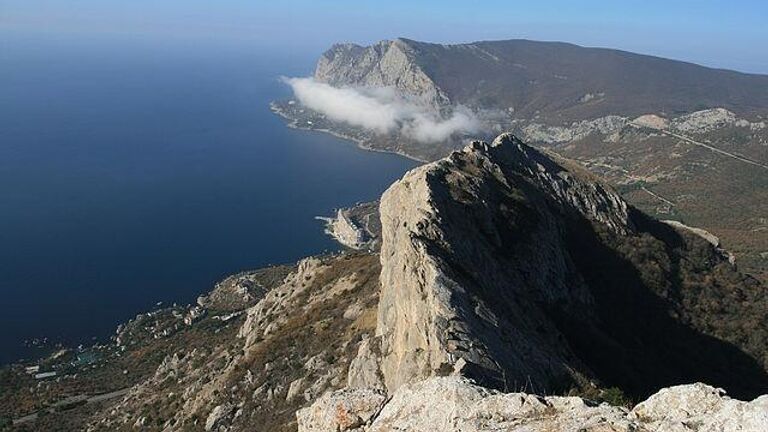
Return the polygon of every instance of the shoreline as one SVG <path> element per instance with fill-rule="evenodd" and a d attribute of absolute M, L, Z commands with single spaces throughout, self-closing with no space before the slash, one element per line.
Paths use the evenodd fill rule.
<path fill-rule="evenodd" d="M 362 150 L 378 153 L 397 155 L 421 164 L 429 163 L 430 161 L 413 156 L 403 152 L 379 149 L 366 145 L 364 141 L 329 129 L 300 126 L 297 119 L 290 116 L 280 109 L 273 100 L 269 105 L 270 111 L 287 121 L 286 122 L 286 127 L 297 130 L 317 132 L 325 133 L 340 139 L 353 143 L 358 148 Z"/>

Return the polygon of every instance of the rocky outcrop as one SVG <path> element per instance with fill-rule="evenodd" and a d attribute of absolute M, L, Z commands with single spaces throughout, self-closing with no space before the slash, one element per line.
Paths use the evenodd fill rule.
<path fill-rule="evenodd" d="M 269 290 L 259 301 L 229 321 L 207 316 L 177 334 L 173 349 L 150 377 L 132 388 L 124 399 L 94 419 L 92 430 L 123 431 L 136 424 L 144 430 L 170 431 L 181 430 L 239 431 L 264 430 L 275 432 L 296 430 L 294 412 L 328 391 L 346 386 L 348 369 L 366 370 L 365 365 L 351 367 L 350 362 L 361 351 L 366 340 L 374 332 L 379 270 L 377 255 L 351 252 L 345 254 L 307 258 L 300 262 L 279 281 L 267 283 L 278 276 L 276 272 L 268 278 L 260 271 L 247 273 L 258 277 L 235 276 L 220 283 L 204 303 L 212 307 L 232 304 L 230 300 L 241 298 L 243 283 L 258 281 Z M 210 328 L 209 340 L 200 342 L 196 333 Z M 162 347 L 152 355 L 164 353 Z"/>
<path fill-rule="evenodd" d="M 416 96 L 426 103 L 436 108 L 450 103 L 449 99 L 419 65 L 416 59 L 414 46 L 401 39 L 383 41 L 368 47 L 351 44 L 337 44 L 323 54 L 318 61 L 315 73 L 315 79 L 336 86 L 393 87 L 408 95 Z"/>
<path fill-rule="evenodd" d="M 699 236 L 708 242 L 732 264 L 735 264 L 735 256 L 723 248 L 719 238 L 708 231 L 700 228 L 689 226 L 681 222 L 673 220 L 662 220 L 660 221 L 677 229 L 687 231 Z"/>
<path fill-rule="evenodd" d="M 631 411 L 626 408 L 594 403 L 578 397 L 539 396 L 525 393 L 503 393 L 478 386 L 463 378 L 444 376 L 402 386 L 386 403 L 378 393 L 348 390 L 327 394 L 310 407 L 299 411 L 298 418 L 299 432 L 326 432 L 349 431 L 383 432 L 396 431 L 425 432 L 437 431 L 446 432 L 514 431 L 537 432 L 564 431 L 603 432 L 737 432 L 760 432 L 768 430 L 768 395 L 749 402 L 738 401 L 725 396 L 722 390 L 701 384 L 685 385 L 664 389 L 638 405 Z"/>
<path fill-rule="evenodd" d="M 256 304 L 268 292 L 269 288 L 278 285 L 292 271 L 293 266 L 273 266 L 258 270 L 234 274 L 217 283 L 210 293 L 198 297 L 197 302 L 198 307 L 208 310 L 212 310 L 220 312 L 228 312 L 241 311 Z"/>
<path fill-rule="evenodd" d="M 607 136 L 614 136 L 623 128 L 628 124 L 628 119 L 624 117 L 614 115 L 610 115 L 590 120 L 585 120 L 562 126 L 550 125 L 533 122 L 522 125 L 521 130 L 524 139 L 529 142 L 538 142 L 550 144 L 566 143 L 582 139 L 592 134 L 601 134 Z"/>
<path fill-rule="evenodd" d="M 768 395 L 746 403 L 727 397 L 723 390 L 703 384 L 661 387 L 703 379 L 752 398 L 768 389 L 764 343 L 752 344 L 765 336 L 766 307 L 767 296 L 754 281 L 739 276 L 709 240 L 651 219 L 626 204 L 611 188 L 569 163 L 535 151 L 507 133 L 489 144 L 478 141 L 442 160 L 410 171 L 383 194 L 380 206 L 382 227 L 381 286 L 375 337 L 364 339 L 350 365 L 346 389 L 330 392 L 297 413 L 298 431 L 527 431 L 696 432 L 726 430 L 756 432 L 768 427 Z M 566 391 L 585 394 L 615 384 L 635 398 L 654 394 L 633 409 L 592 402 L 588 397 L 535 396 Z M 709 308 L 714 297 L 718 303 L 716 315 Z"/>
<path fill-rule="evenodd" d="M 502 135 L 490 144 L 477 142 L 441 161 L 415 169 L 384 192 L 380 208 L 382 224 L 381 287 L 376 336 L 371 342 L 381 354 L 360 353 L 360 364 L 371 365 L 378 359 L 385 386 L 391 393 L 404 384 L 429 377 L 456 373 L 473 378 L 485 386 L 503 389 L 527 388 L 550 392 L 601 382 L 620 386 L 634 396 L 646 396 L 663 385 L 701 380 L 724 386 L 738 395 L 756 395 L 768 387 L 764 359 L 766 345 L 754 339 L 755 323 L 767 319 L 757 285 L 747 279 L 740 281 L 721 253 L 703 239 L 679 233 L 629 207 L 616 192 L 582 170 L 533 150 L 511 135 Z M 711 314 L 712 299 L 733 295 L 754 298 L 750 305 Z M 741 371 L 724 371 L 720 365 L 725 357 Z M 734 297 L 724 304 L 743 304 Z M 753 378 L 744 382 L 744 372 Z"/>
<path fill-rule="evenodd" d="M 496 385 L 509 388 L 531 381 L 547 387 L 581 368 L 569 362 L 573 355 L 558 339 L 556 330 L 534 303 L 568 301 L 588 311 L 589 294 L 572 274 L 573 267 L 557 234 L 564 229 L 548 208 L 547 200 L 620 232 L 631 230 L 624 201 L 614 192 L 598 183 L 582 181 L 509 135 L 503 135 L 490 145 L 478 142 L 442 161 L 413 170 L 384 193 L 380 207 L 383 231 L 381 293 L 377 333 L 382 339 L 382 370 L 388 389 L 392 390 L 409 381 L 452 370 L 460 358 L 466 360 L 467 373 L 480 373 Z M 527 189 L 546 192 L 526 201 Z"/>
<path fill-rule="evenodd" d="M 381 391 L 366 389 L 344 389 L 339 391 L 326 394 L 311 406 L 297 411 L 297 417 L 299 431 L 312 432 L 363 431 L 380 411 L 387 399 L 386 395 Z"/>
<path fill-rule="evenodd" d="M 634 407 L 631 414 L 637 422 L 648 425 L 648 429 L 660 431 L 709 431 L 732 432 L 740 431 L 747 432 L 768 430 L 768 395 L 761 396 L 750 402 L 744 402 L 727 397 L 724 391 L 701 383 L 662 389 L 645 401 Z"/>

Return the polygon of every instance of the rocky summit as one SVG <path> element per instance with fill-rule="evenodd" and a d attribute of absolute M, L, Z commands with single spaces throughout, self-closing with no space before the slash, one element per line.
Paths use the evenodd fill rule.
<path fill-rule="evenodd" d="M 511 135 L 501 135 L 491 144 L 476 142 L 442 160 L 411 171 L 383 194 L 380 207 L 382 226 L 381 277 L 376 336 L 363 344 L 349 370 L 348 388 L 328 394 L 297 414 L 300 431 L 479 430 L 590 430 L 613 431 L 764 430 L 768 425 L 765 396 L 749 404 L 723 397 L 724 391 L 701 384 L 673 387 L 657 393 L 631 411 L 574 398 L 532 396 L 536 394 L 588 393 L 597 388 L 618 387 L 637 401 L 666 386 L 701 381 L 725 387 L 730 393 L 751 399 L 768 390 L 764 326 L 767 308 L 754 281 L 737 273 L 725 257 L 707 240 L 651 219 L 626 204 L 617 193 L 587 173 L 530 148 Z M 721 302 L 714 311 L 709 304 L 715 297 Z"/>
<path fill-rule="evenodd" d="M 409 381 L 458 371 L 490 387 L 553 392 L 597 381 L 621 387 L 636 397 L 645 397 L 662 386 L 700 380 L 728 388 L 739 395 L 754 396 L 767 389 L 765 333 L 766 306 L 756 281 L 738 274 L 725 257 L 706 240 L 651 219 L 629 206 L 618 194 L 586 172 L 530 148 L 511 135 L 502 135 L 490 144 L 476 142 L 442 160 L 411 171 L 382 195 L 380 209 L 382 223 L 381 284 L 377 329 L 384 385 L 390 392 Z"/>

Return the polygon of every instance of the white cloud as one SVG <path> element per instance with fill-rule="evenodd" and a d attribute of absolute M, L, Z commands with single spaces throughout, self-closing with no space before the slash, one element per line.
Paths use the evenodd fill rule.
<path fill-rule="evenodd" d="M 469 133 L 479 130 L 479 122 L 472 112 L 459 106 L 448 119 L 444 120 L 422 113 L 416 113 L 411 121 L 406 123 L 402 129 L 405 134 L 421 142 L 433 142 L 444 141 L 456 133 L 464 132 Z"/>
<path fill-rule="evenodd" d="M 381 134 L 396 131 L 422 142 L 435 142 L 445 140 L 457 133 L 470 133 L 479 130 L 480 123 L 471 111 L 462 107 L 457 107 L 449 118 L 444 119 L 431 108 L 400 95 L 394 88 L 339 88 L 316 81 L 312 78 L 282 78 L 284 82 L 290 86 L 299 102 L 308 108 L 326 115 L 330 119 L 371 130 Z"/>

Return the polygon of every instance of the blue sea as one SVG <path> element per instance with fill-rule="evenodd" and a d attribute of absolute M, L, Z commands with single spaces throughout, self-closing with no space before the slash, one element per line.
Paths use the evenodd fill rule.
<path fill-rule="evenodd" d="M 0 364 L 41 353 L 39 349 L 25 348 L 24 340 L 48 338 L 50 343 L 79 344 L 107 338 L 118 324 L 160 303 L 189 303 L 226 275 L 275 263 L 292 262 L 310 254 L 338 249 L 313 216 L 330 214 L 334 208 L 375 198 L 415 163 L 399 156 L 361 151 L 351 143 L 323 134 L 290 129 L 268 109 L 269 101 L 289 96 L 289 90 L 277 80 L 280 75 L 298 76 L 311 74 L 316 54 L 254 47 L 246 43 L 202 43 L 113 38 L 109 40 L 51 35 L 7 34 L 0 37 Z"/>

